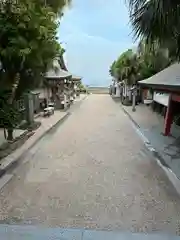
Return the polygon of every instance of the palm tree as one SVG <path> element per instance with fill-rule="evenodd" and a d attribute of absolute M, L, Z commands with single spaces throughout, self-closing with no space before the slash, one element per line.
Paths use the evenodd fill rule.
<path fill-rule="evenodd" d="M 109 70 L 109 74 L 113 77 L 115 77 L 116 73 L 116 61 L 114 61 L 111 65 Z"/>
<path fill-rule="evenodd" d="M 160 46 L 158 42 L 157 41 L 152 44 L 151 46 L 147 44 L 144 40 L 143 40 L 139 42 L 138 47 L 139 61 L 141 65 L 149 69 L 150 70 L 149 74 L 151 71 L 151 70 L 155 73 L 160 71 L 167 67 L 171 63 L 171 59 L 169 59 L 169 51 L 167 48 Z"/>
<path fill-rule="evenodd" d="M 130 9 L 130 17 L 133 27 L 134 32 L 136 37 L 141 37 L 145 38 L 148 43 L 154 43 L 154 40 L 164 44 L 170 41 L 174 41 L 177 46 L 177 53 L 179 56 L 180 50 L 180 11 L 180 0 L 128 0 Z"/>

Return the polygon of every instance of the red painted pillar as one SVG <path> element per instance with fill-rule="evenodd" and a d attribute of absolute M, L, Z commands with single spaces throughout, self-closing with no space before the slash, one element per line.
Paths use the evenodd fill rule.
<path fill-rule="evenodd" d="M 173 108 L 172 104 L 173 105 L 172 97 L 170 94 L 169 101 L 166 113 L 164 125 L 164 135 L 166 136 L 170 135 L 172 122 L 173 122 L 173 110 L 172 106 Z"/>

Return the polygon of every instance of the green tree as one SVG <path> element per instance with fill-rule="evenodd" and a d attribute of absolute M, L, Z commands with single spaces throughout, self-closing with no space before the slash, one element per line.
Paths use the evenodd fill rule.
<path fill-rule="evenodd" d="M 127 82 L 128 85 L 134 84 L 136 81 L 138 77 L 139 68 L 138 55 L 131 50 L 133 49 L 128 49 L 128 50 L 121 54 L 119 58 L 114 62 L 113 63 L 111 67 L 112 72 L 117 79 L 118 77 L 119 81 L 121 81 L 123 80 Z"/>
<path fill-rule="evenodd" d="M 117 76 L 116 75 L 116 61 L 114 61 L 111 65 L 109 70 L 109 74 L 113 77 Z"/>
<path fill-rule="evenodd" d="M 112 72 L 113 76 L 117 78 L 120 81 L 124 80 L 128 86 L 129 85 L 136 84 L 138 80 L 142 80 L 151 76 L 155 74 L 163 69 L 168 66 L 171 62 L 169 58 L 167 49 L 160 47 L 158 43 L 151 45 L 151 46 L 146 43 L 147 42 L 143 40 L 141 41 L 140 41 L 137 47 L 137 51 L 135 52 L 130 49 L 121 54 L 119 58 L 115 61 L 112 64 L 110 68 L 110 72 Z"/>
<path fill-rule="evenodd" d="M 16 0 L 14 1 L 4 1 L 0 3 L 0 27 L 1 31 L 0 36 L 0 53 L 1 71 L 0 88 L 3 92 L 7 91 L 10 93 L 6 105 L 11 109 L 14 105 L 14 101 L 21 96 L 23 92 L 29 89 L 34 83 L 36 77 L 44 74 L 56 55 L 60 48 L 59 44 L 58 44 L 56 35 L 58 26 L 55 15 L 48 6 L 42 6 L 38 3 L 32 0 Z M 9 133 L 12 137 L 12 124 L 9 124 Z"/>
<path fill-rule="evenodd" d="M 87 91 L 87 88 L 85 86 L 82 82 L 83 81 L 80 81 L 77 86 L 80 92 L 86 93 L 85 92 Z"/>
<path fill-rule="evenodd" d="M 158 45 L 160 44 L 154 44 L 150 46 L 143 40 L 141 40 L 138 45 L 137 52 L 139 56 L 140 74 L 140 79 L 144 79 L 149 77 L 153 75 L 162 70 L 169 65 L 171 61 L 170 61 L 169 57 L 168 50 L 167 48 L 163 48 Z"/>
<path fill-rule="evenodd" d="M 13 138 L 13 131 L 14 127 L 16 127 L 19 121 L 20 116 L 16 104 L 12 105 L 8 100 L 10 92 L 7 91 L 3 92 L 5 91 L 1 92 L 0 93 L 0 117 L 1 115 L 0 121 L 0 125 L 4 127 L 4 135 L 6 139 L 11 141 Z M 6 134 L 6 129 L 8 129 L 8 137 Z"/>
<path fill-rule="evenodd" d="M 54 13 L 62 15 L 63 13 L 63 11 L 66 6 L 70 6 L 71 2 L 71 0 L 39 0 L 40 4 L 44 4 L 46 6 L 52 7 L 51 8 Z"/>

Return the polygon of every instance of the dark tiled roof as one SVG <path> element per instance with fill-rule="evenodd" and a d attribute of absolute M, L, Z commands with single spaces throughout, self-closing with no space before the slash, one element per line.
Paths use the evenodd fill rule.
<path fill-rule="evenodd" d="M 79 81 L 83 78 L 82 77 L 74 75 L 72 75 L 72 79 L 75 81 Z"/>
<path fill-rule="evenodd" d="M 48 80 L 48 78 L 51 79 L 61 79 L 68 78 L 72 76 L 72 74 L 66 71 L 59 68 L 55 69 L 52 69 L 47 72 L 45 76 Z"/>
<path fill-rule="evenodd" d="M 159 86 L 170 87 L 170 88 L 179 87 L 180 89 L 180 64 L 178 63 L 176 63 L 172 65 L 163 70 L 156 74 L 151 77 L 141 81 L 139 81 L 139 84 L 155 86 Z"/>

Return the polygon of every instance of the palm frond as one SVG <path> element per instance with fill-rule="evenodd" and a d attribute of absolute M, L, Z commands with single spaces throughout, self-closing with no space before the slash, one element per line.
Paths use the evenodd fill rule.
<path fill-rule="evenodd" d="M 180 24 L 180 1 L 174 0 L 173 1 L 167 0 L 129 0 L 130 14 L 130 18 L 133 28 L 134 33 L 136 37 L 145 37 L 148 43 L 152 43 L 156 40 L 161 41 L 164 39 L 175 37 L 179 34 Z"/>

